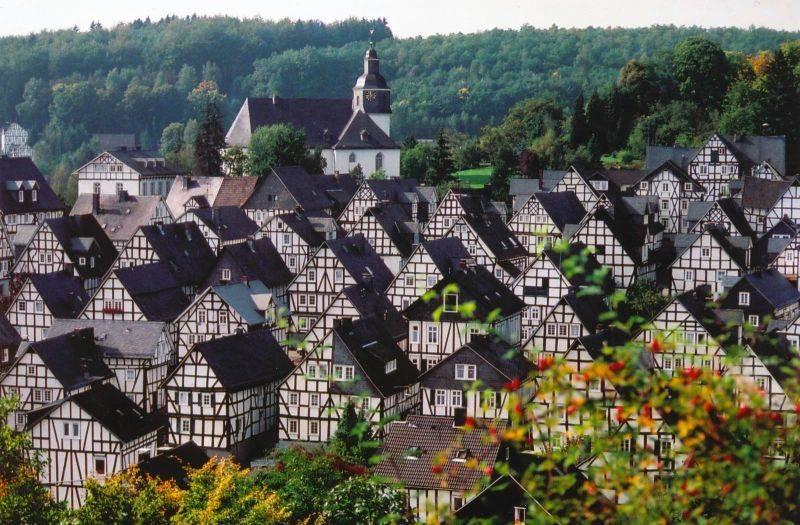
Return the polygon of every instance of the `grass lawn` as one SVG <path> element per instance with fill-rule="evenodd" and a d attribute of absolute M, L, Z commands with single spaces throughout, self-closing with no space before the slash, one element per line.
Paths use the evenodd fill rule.
<path fill-rule="evenodd" d="M 487 183 L 491 175 L 491 167 L 485 167 L 475 168 L 459 171 L 453 174 L 455 177 L 462 180 L 465 185 L 472 188 L 481 188 Z"/>

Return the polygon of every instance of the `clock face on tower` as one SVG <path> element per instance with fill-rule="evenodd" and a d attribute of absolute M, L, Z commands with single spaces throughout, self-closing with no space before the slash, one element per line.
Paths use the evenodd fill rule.
<path fill-rule="evenodd" d="M 365 100 L 371 102 L 376 100 L 377 99 L 377 95 L 375 91 L 367 90 L 364 94 Z"/>

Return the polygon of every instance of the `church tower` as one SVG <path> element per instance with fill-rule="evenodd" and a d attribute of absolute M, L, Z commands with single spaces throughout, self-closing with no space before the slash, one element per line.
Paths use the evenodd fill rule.
<path fill-rule="evenodd" d="M 368 49 L 365 54 L 364 63 L 364 72 L 357 80 L 353 90 L 352 106 L 354 111 L 363 111 L 370 116 L 375 123 L 388 135 L 390 135 L 390 121 L 391 117 L 390 100 L 390 89 L 386 81 L 380 72 L 380 61 L 374 46 L 374 42 L 370 41 Z"/>

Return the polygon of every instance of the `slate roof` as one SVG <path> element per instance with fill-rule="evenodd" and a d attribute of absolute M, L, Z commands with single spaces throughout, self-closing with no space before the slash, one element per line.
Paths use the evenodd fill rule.
<path fill-rule="evenodd" d="M 325 148 L 332 147 L 341 131 L 345 128 L 353 113 L 351 99 L 282 98 L 277 96 L 268 98 L 247 98 L 239 115 L 245 119 L 242 123 L 235 122 L 226 135 L 226 140 L 229 145 L 248 146 L 251 134 L 259 127 L 282 123 L 286 123 L 305 131 L 307 145 L 312 148 L 319 146 Z"/>
<path fill-rule="evenodd" d="M 543 170 L 542 175 L 541 185 L 540 186 L 542 191 L 550 191 L 566 176 L 567 170 Z"/>
<path fill-rule="evenodd" d="M 219 208 L 227 206 L 242 207 L 252 194 L 259 180 L 259 177 L 249 176 L 234 177 L 224 177 L 213 201 L 213 207 Z"/>
<path fill-rule="evenodd" d="M 174 180 L 166 199 L 166 203 L 171 212 L 174 217 L 181 217 L 187 210 L 187 204 L 190 204 L 194 198 L 201 198 L 206 206 L 215 201 L 216 197 L 219 192 L 225 178 L 223 177 L 202 177 L 185 175 L 187 176 L 177 176 Z"/>
<path fill-rule="evenodd" d="M 77 317 L 89 301 L 90 297 L 84 288 L 80 279 L 69 272 L 64 271 L 45 274 L 32 274 L 27 277 L 40 296 L 44 304 L 53 316 L 57 318 L 73 318 Z"/>
<path fill-rule="evenodd" d="M 423 202 L 428 202 L 429 195 L 419 193 L 419 190 L 424 187 L 420 186 L 416 179 L 367 179 L 362 184 L 367 185 L 379 201 L 402 202 L 405 194 L 412 193 L 418 194 Z"/>
<path fill-rule="evenodd" d="M 140 227 L 149 223 L 156 213 L 157 206 L 161 200 L 161 196 L 130 196 L 125 193 L 121 195 L 102 194 L 99 196 L 100 204 L 100 211 L 93 210 L 93 194 L 83 194 L 79 195 L 69 215 L 94 215 L 98 222 L 111 240 L 115 242 L 127 242 Z"/>
<path fill-rule="evenodd" d="M 356 190 L 355 180 L 348 175 L 327 175 L 309 174 L 304 168 L 297 166 L 273 167 L 271 172 L 262 178 L 259 184 L 245 204 L 243 208 L 260 209 L 272 209 L 274 196 L 265 190 L 265 182 L 271 177 L 277 178 L 301 209 L 306 212 L 343 207 L 352 197 Z"/>
<path fill-rule="evenodd" d="M 115 358 L 137 358 L 146 359 L 155 357 L 158 343 L 164 333 L 166 324 L 162 322 L 114 320 L 63 319 L 55 319 L 52 325 L 48 330 L 48 336 L 53 337 L 68 334 L 80 329 L 89 328 L 93 330 L 95 344 L 103 356 Z"/>
<path fill-rule="evenodd" d="M 268 237 L 224 246 L 219 259 L 220 264 L 226 264 L 225 261 L 231 260 L 237 265 L 242 274 L 253 280 L 258 280 L 268 287 L 273 288 L 285 286 L 292 280 L 292 275 L 282 257 Z"/>
<path fill-rule="evenodd" d="M 500 215 L 494 214 L 479 215 L 469 214 L 464 216 L 465 220 L 483 242 L 499 263 L 515 259 L 523 258 L 529 255 L 527 250 L 519 241 Z M 519 270 L 512 267 L 503 267 L 513 275 L 519 274 Z"/>
<path fill-rule="evenodd" d="M 397 393 L 417 382 L 418 371 L 395 341 L 394 336 L 381 323 L 371 319 L 362 319 L 349 322 L 343 322 L 334 327 L 334 352 L 340 343 L 349 352 L 361 368 L 367 381 L 385 398 Z M 356 394 L 362 393 L 354 390 L 346 383 L 334 384 L 337 392 Z M 391 360 L 396 360 L 397 368 L 392 372 L 387 373 L 385 367 Z"/>
<path fill-rule="evenodd" d="M 246 333 L 217 338 L 197 344 L 192 351 L 200 353 L 220 383 L 227 392 L 233 392 L 257 385 L 261 385 L 283 379 L 293 370 L 293 365 L 269 330 L 259 330 Z"/>
<path fill-rule="evenodd" d="M 406 321 L 391 302 L 385 293 L 360 285 L 354 285 L 344 288 L 341 292 L 350 302 L 358 312 L 362 319 L 378 320 L 383 328 L 387 332 L 396 340 L 401 340 L 407 338 L 408 328 Z"/>
<path fill-rule="evenodd" d="M 152 249 L 157 253 L 159 260 L 169 266 L 171 272 L 181 285 L 196 285 L 202 283 L 216 263 L 216 257 L 196 223 L 190 222 L 159 225 L 143 226 L 141 231 Z"/>
<path fill-rule="evenodd" d="M 264 284 L 256 280 L 245 283 L 237 283 L 215 286 L 212 287 L 213 291 L 228 305 L 249 325 L 258 325 L 266 322 L 263 309 L 258 306 L 264 306 L 255 303 L 272 296 L 271 292 Z"/>
<path fill-rule="evenodd" d="M 185 490 L 189 485 L 189 469 L 199 469 L 209 460 L 209 456 L 193 441 L 188 441 L 140 462 L 135 466 L 140 474 L 166 481 L 174 481 L 178 487 Z"/>
<path fill-rule="evenodd" d="M 302 240 L 312 247 L 320 246 L 325 241 L 325 234 L 319 231 L 314 224 L 305 213 L 299 213 L 295 212 L 282 214 L 277 216 L 293 231 L 299 235 Z"/>
<path fill-rule="evenodd" d="M 4 214 L 19 213 L 32 213 L 44 211 L 59 210 L 66 212 L 67 208 L 56 195 L 49 184 L 33 162 L 29 157 L 13 157 L 0 156 L 0 209 Z M 21 203 L 18 199 L 19 184 L 30 186 L 26 183 L 34 183 L 38 186 L 36 203 L 32 202 L 30 192 L 26 190 L 26 200 Z"/>
<path fill-rule="evenodd" d="M 432 289 L 440 296 L 444 288 L 451 284 L 456 284 L 459 294 L 459 304 L 464 304 L 473 300 L 475 304 L 472 320 L 482 323 L 495 309 L 499 309 L 501 318 L 510 316 L 519 312 L 524 308 L 524 303 L 488 271 L 483 266 L 473 265 L 454 272 L 440 280 Z M 407 319 L 416 320 L 431 320 L 434 312 L 442 306 L 441 298 L 426 301 L 424 297 L 420 297 L 403 312 Z M 468 322 L 457 312 L 441 312 L 440 321 Z"/>
<path fill-rule="evenodd" d="M 84 278 L 103 276 L 111 267 L 119 254 L 113 243 L 94 216 L 90 215 L 74 215 L 44 220 L 61 246 L 70 257 L 78 273 Z M 77 264 L 79 257 L 88 257 L 87 252 L 92 245 L 96 245 L 94 269 L 89 264 L 81 265 Z"/>
<path fill-rule="evenodd" d="M 686 166 L 682 166 L 671 160 L 667 160 L 661 164 L 657 166 L 648 172 L 645 178 L 650 178 L 658 174 L 664 170 L 668 170 L 680 179 L 685 183 L 692 183 L 694 191 L 706 192 L 704 187 L 690 176 L 686 170 Z"/>
<path fill-rule="evenodd" d="M 74 390 L 98 381 L 114 377 L 113 373 L 102 359 L 100 351 L 95 343 L 92 329 L 83 329 L 76 331 L 30 343 L 26 349 L 37 354 L 48 369 L 56 378 L 66 390 Z M 20 359 L 24 352 L 20 351 L 18 355 Z"/>
<path fill-rule="evenodd" d="M 738 289 L 743 285 L 750 289 L 758 293 L 774 308 L 779 308 L 800 301 L 800 291 L 778 271 L 773 269 L 758 271 L 743 276 L 734 288 Z M 737 300 L 739 298 L 731 297 L 731 299 Z M 730 299 L 725 301 L 727 303 Z"/>
<path fill-rule="evenodd" d="M 176 166 L 170 165 L 161 153 L 156 151 L 132 150 L 116 150 L 107 152 L 114 157 L 142 176 L 163 177 L 170 177 L 186 173 L 184 170 Z"/>
<path fill-rule="evenodd" d="M 721 198 L 717 202 L 738 232 L 742 235 L 753 237 L 755 234 L 744 214 L 740 200 L 733 198 Z"/>
<path fill-rule="evenodd" d="M 700 149 L 692 148 L 661 146 L 646 146 L 646 169 L 649 173 L 657 169 L 666 162 L 670 161 L 685 171 L 687 170 L 690 162 L 696 155 Z"/>
<path fill-rule="evenodd" d="M 748 176 L 743 178 L 743 188 L 741 192 L 741 203 L 744 208 L 771 209 L 793 184 L 789 181 L 775 181 Z"/>
<path fill-rule="evenodd" d="M 21 338 L 20 336 L 14 327 L 9 321 L 5 314 L 0 313 L 0 348 L 5 347 L 10 347 L 15 351 L 21 342 Z M 11 354 L 13 357 L 14 353 L 12 350 Z"/>
<path fill-rule="evenodd" d="M 200 208 L 189 212 L 219 237 L 222 242 L 234 241 L 246 238 L 255 234 L 259 228 L 257 224 L 240 208 L 232 206 L 227 206 L 218 208 Z"/>
<path fill-rule="evenodd" d="M 382 260 L 369 243 L 364 235 L 359 233 L 348 237 L 326 241 L 326 245 L 348 273 L 355 279 L 357 283 L 365 285 L 379 291 L 385 290 L 393 279 L 393 275 Z"/>
<path fill-rule="evenodd" d="M 615 169 L 608 169 L 604 170 L 604 174 L 607 179 L 618 188 L 622 189 L 623 187 L 635 185 L 647 175 L 647 171 L 638 169 L 631 169 L 617 168 Z"/>
<path fill-rule="evenodd" d="M 32 412 L 28 424 L 29 429 L 43 419 L 57 407 L 67 402 L 73 402 L 87 413 L 100 424 L 123 442 L 129 442 L 162 428 L 165 424 L 162 416 L 157 413 L 146 413 L 122 392 L 114 386 L 108 383 L 94 385 L 89 389 Z"/>
<path fill-rule="evenodd" d="M 189 299 L 182 290 L 182 283 L 176 279 L 169 264 L 164 262 L 158 262 L 132 267 L 116 269 L 114 273 L 148 321 L 172 321 L 179 316 L 190 303 Z"/>
<path fill-rule="evenodd" d="M 559 230 L 563 231 L 565 224 L 578 224 L 586 215 L 587 211 L 579 200 L 574 192 L 570 191 L 566 192 L 539 192 L 534 194 L 536 198 L 549 216 L 554 222 Z"/>
<path fill-rule="evenodd" d="M 468 492 L 476 488 L 483 477 L 482 471 L 463 462 L 452 461 L 460 450 L 467 451 L 469 456 L 476 459 L 479 463 L 494 464 L 501 453 L 501 443 L 489 440 L 486 426 L 479 421 L 474 428 L 469 431 L 454 426 L 454 418 L 416 415 L 409 415 L 405 421 L 397 421 L 389 423 L 383 444 L 379 451 L 381 461 L 375 466 L 374 474 L 399 481 L 406 489 L 441 489 L 444 481 L 448 490 Z M 446 460 L 440 475 L 434 474 L 432 466 L 442 460 Z M 492 423 L 500 435 L 505 429 L 505 422 Z M 408 458 L 413 451 L 415 459 Z"/>
<path fill-rule="evenodd" d="M 467 249 L 459 238 L 455 237 L 447 237 L 443 238 L 421 242 L 422 246 L 429 255 L 436 266 L 443 275 L 447 275 L 461 268 L 461 262 L 472 258 Z"/>
<path fill-rule="evenodd" d="M 583 325 L 591 332 L 593 332 L 601 328 L 601 315 L 605 312 L 610 311 L 605 301 L 605 297 L 600 295 L 580 295 L 571 289 L 561 300 L 568 304 Z"/>
<path fill-rule="evenodd" d="M 743 164 L 746 172 L 755 164 L 767 162 L 783 176 L 787 175 L 786 170 L 786 136 L 767 136 L 745 135 L 739 136 L 719 135 L 720 139 L 730 148 Z"/>
<path fill-rule="evenodd" d="M 797 227 L 785 218 L 778 222 L 763 235 L 758 239 L 754 247 L 752 260 L 754 266 L 766 267 L 777 259 L 786 248 L 791 245 L 798 233 Z"/>
<path fill-rule="evenodd" d="M 354 112 L 342 131 L 333 147 L 335 149 L 400 149 L 400 146 L 395 143 L 367 114 L 360 110 Z"/>

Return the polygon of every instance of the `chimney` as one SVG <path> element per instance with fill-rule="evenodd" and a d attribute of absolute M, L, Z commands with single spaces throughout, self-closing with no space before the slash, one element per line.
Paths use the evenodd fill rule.
<path fill-rule="evenodd" d="M 453 425 L 456 428 L 464 427 L 466 420 L 466 409 L 462 407 L 454 408 Z"/>
<path fill-rule="evenodd" d="M 272 103 L 274 106 L 277 102 L 277 95 L 273 94 L 272 99 Z"/>
<path fill-rule="evenodd" d="M 101 209 L 100 204 L 100 194 L 98 193 L 93 193 L 92 196 L 92 213 L 95 214 L 99 214 Z"/>
<path fill-rule="evenodd" d="M 249 277 L 246 275 L 242 275 L 242 282 L 244 286 L 249 288 Z"/>

